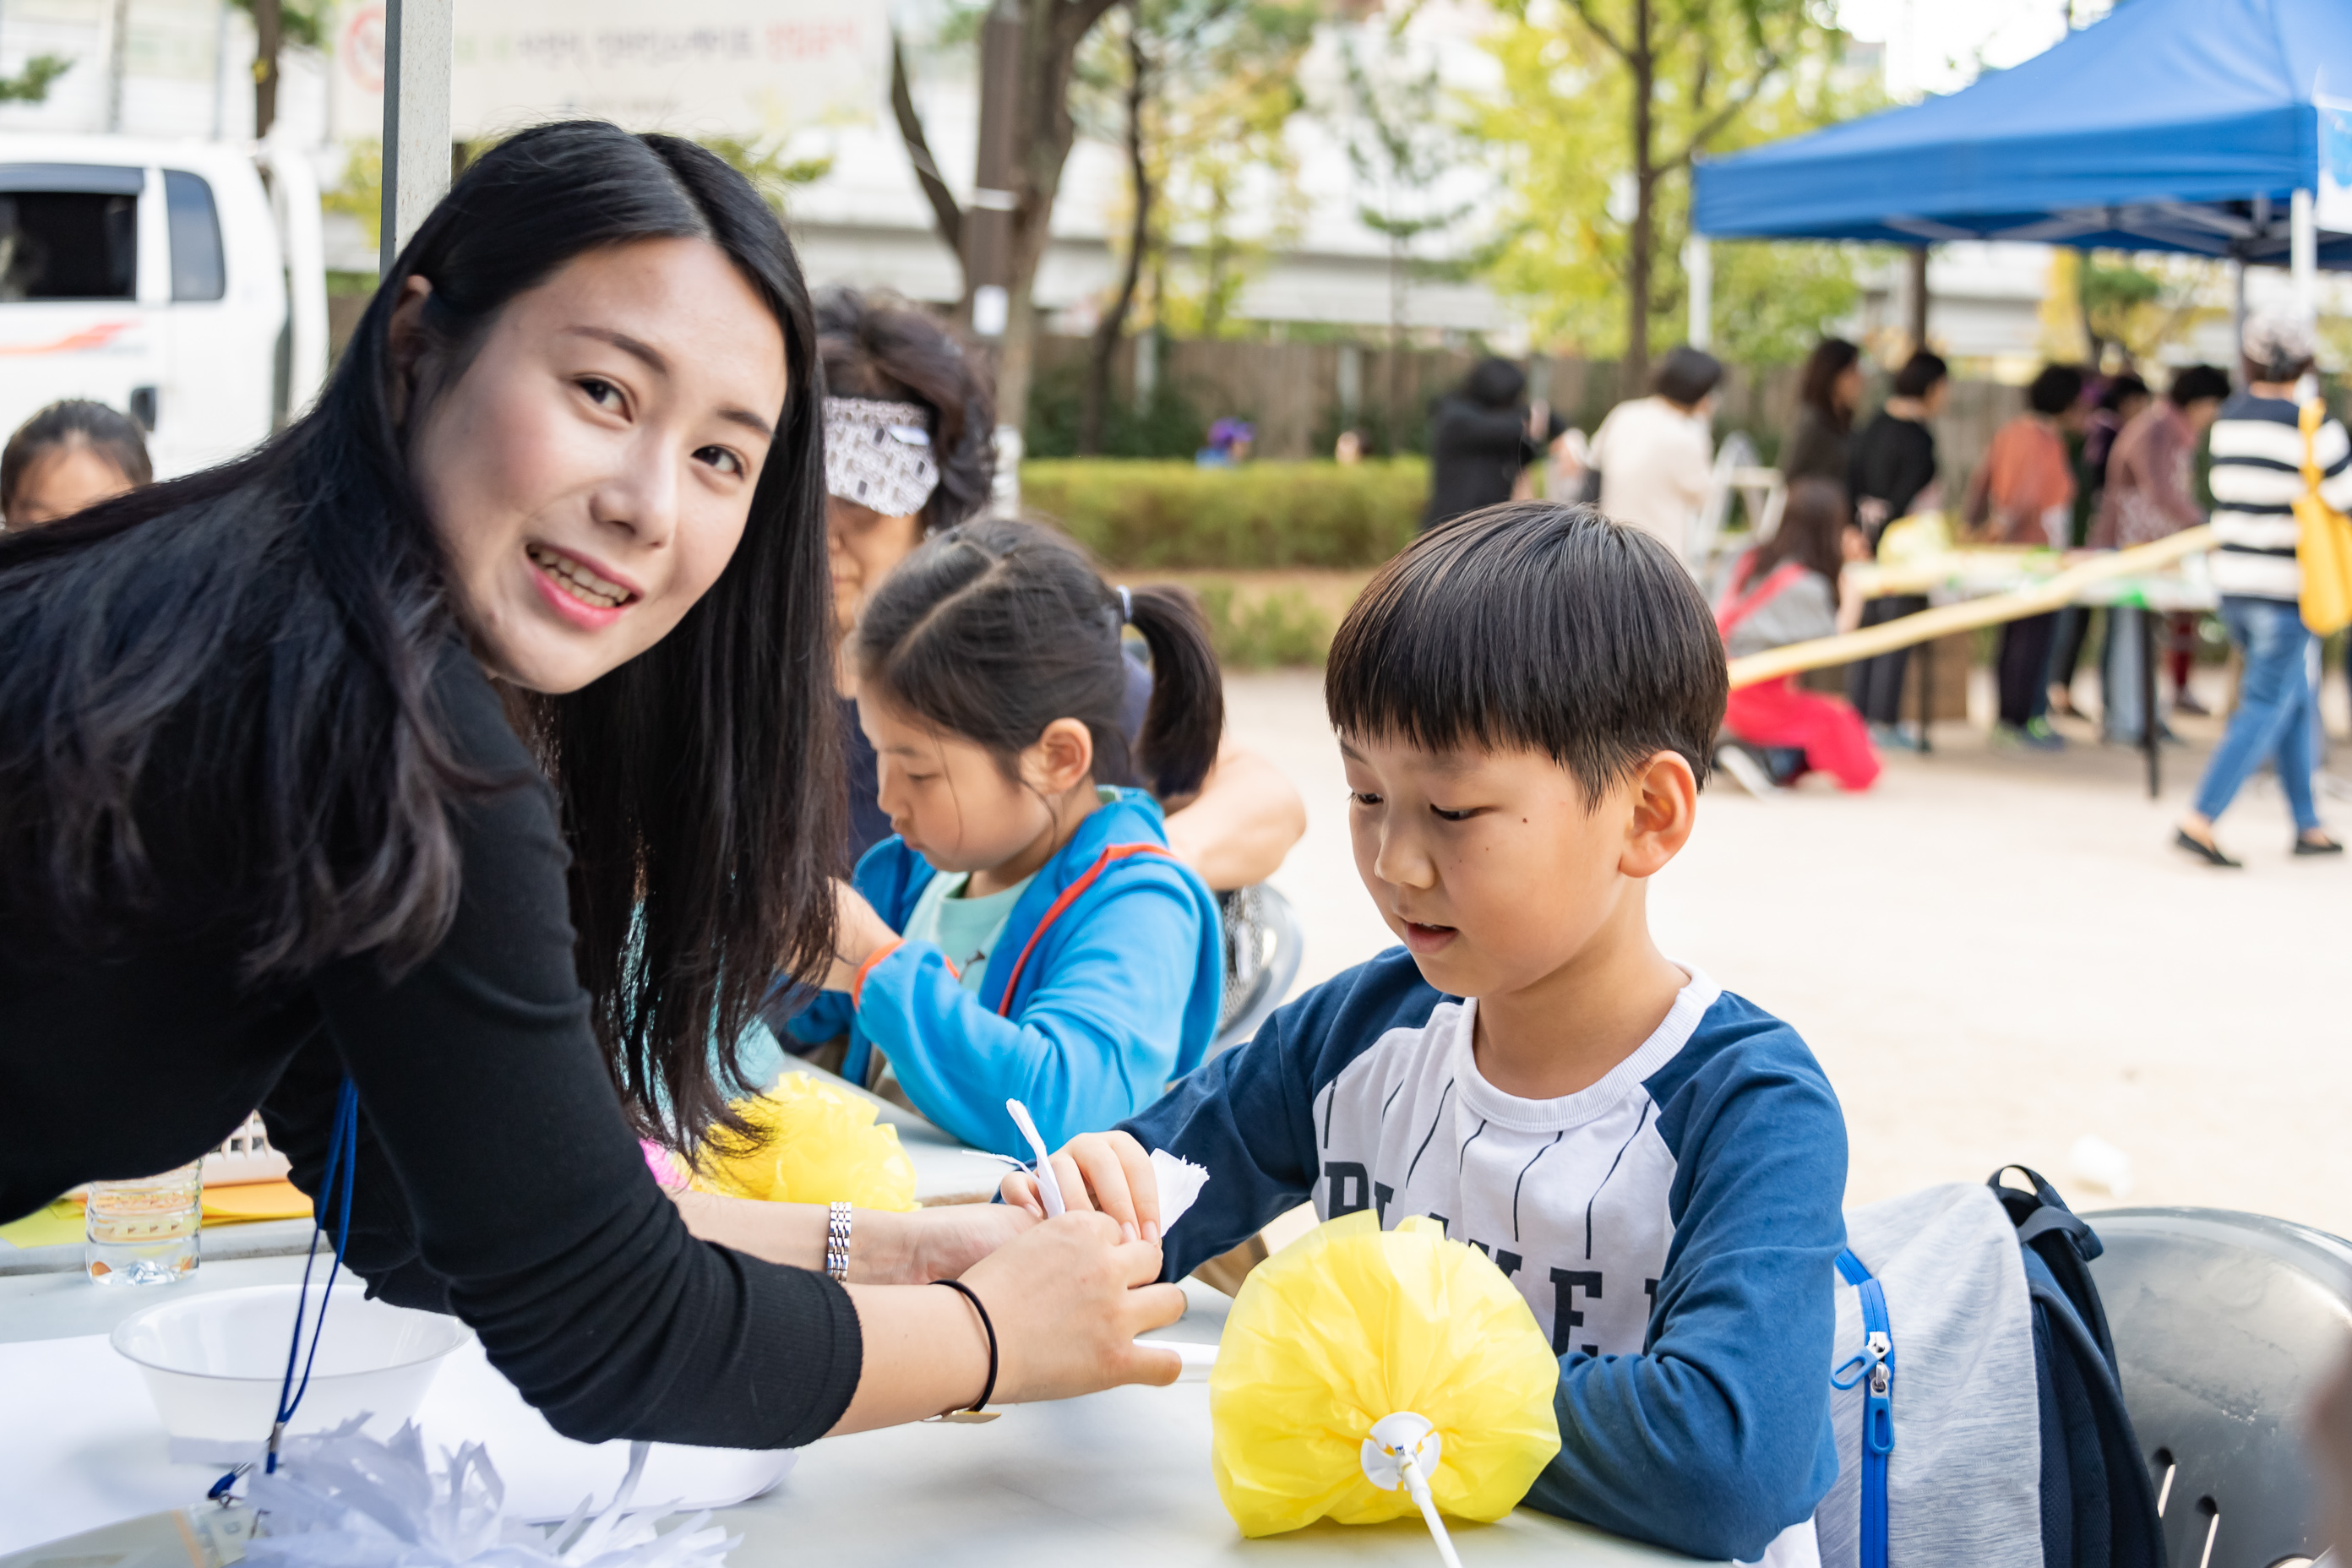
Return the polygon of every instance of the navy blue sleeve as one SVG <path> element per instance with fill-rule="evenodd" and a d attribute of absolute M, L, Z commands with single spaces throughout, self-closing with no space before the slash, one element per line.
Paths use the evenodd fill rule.
<path fill-rule="evenodd" d="M 1295 1047 L 1287 1043 L 1304 998 L 1275 1013 L 1251 1041 L 1223 1053 L 1183 1079 L 1162 1098 L 1120 1125 L 1148 1149 L 1166 1149 L 1213 1173 L 1199 1200 L 1163 1237 L 1163 1279 L 1175 1281 L 1256 1233 L 1269 1221 L 1307 1199 L 1316 1179 L 1310 1100 Z"/>
<path fill-rule="evenodd" d="M 1678 1163 L 1668 1201 L 1675 1229 L 1642 1356 L 1564 1357 L 1557 1404 L 1563 1447 L 1528 1496 L 1530 1506 L 1705 1558 L 1757 1559 L 1779 1532 L 1810 1517 L 1837 1475 L 1827 1383 L 1834 1330 L 1834 1259 L 1844 1243 L 1845 1127 L 1826 1077 L 1791 1028 L 1734 996 L 1725 996 L 1686 1048 L 1648 1085 L 1661 1108 L 1658 1128 Z"/>
<path fill-rule="evenodd" d="M 1175 1280 L 1233 1247 L 1310 1196 L 1320 1174 L 1320 1142 L 1312 1108 L 1323 1087 L 1391 1028 L 1424 1023 L 1439 994 L 1423 983 L 1405 951 L 1399 947 L 1311 989 L 1275 1012 L 1252 1040 L 1216 1058 L 1177 1084 L 1165 1097 L 1119 1126 L 1149 1149 L 1163 1148 L 1210 1171 L 1211 1178 L 1195 1205 L 1163 1239 L 1165 1279 Z"/>

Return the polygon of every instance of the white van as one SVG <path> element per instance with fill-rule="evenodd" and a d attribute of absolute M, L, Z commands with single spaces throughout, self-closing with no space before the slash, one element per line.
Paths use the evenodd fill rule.
<path fill-rule="evenodd" d="M 157 479 L 206 468 L 255 446 L 312 398 L 326 369 L 327 324 L 316 179 L 304 155 L 290 148 L 88 135 L 0 134 L 0 440 L 42 406 L 63 397 L 94 398 L 130 414 L 145 428 Z"/>

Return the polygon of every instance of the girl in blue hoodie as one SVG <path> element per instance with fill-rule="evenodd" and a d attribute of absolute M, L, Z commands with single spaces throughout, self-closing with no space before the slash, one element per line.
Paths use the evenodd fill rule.
<path fill-rule="evenodd" d="M 791 1022 L 792 1034 L 810 1043 L 848 1035 L 843 1076 L 871 1089 L 890 1077 L 915 1110 L 974 1147 L 1025 1154 L 1004 1100 L 1022 1100 L 1050 1146 L 1134 1114 L 1201 1062 L 1219 1018 L 1223 970 L 1217 908 L 1205 884 L 1169 853 L 1159 804 L 1195 790 L 1213 760 L 1223 726 L 1222 683 L 1205 628 L 1189 595 L 1175 587 L 1109 588 L 1066 538 L 1034 524 L 988 520 L 936 534 L 891 575 L 864 608 L 849 647 L 857 666 L 859 721 L 878 756 L 878 803 L 896 832 L 864 856 L 841 900 L 839 954 L 826 991 Z M 1131 759 L 1120 721 L 1128 687 L 1125 627 L 1139 631 L 1152 659 L 1152 694 Z M 1150 791 L 1115 785 L 1139 774 Z"/>

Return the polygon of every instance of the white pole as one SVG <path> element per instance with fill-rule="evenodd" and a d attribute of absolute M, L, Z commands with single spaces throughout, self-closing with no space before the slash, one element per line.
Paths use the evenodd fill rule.
<path fill-rule="evenodd" d="M 2316 260 L 2317 235 L 2313 192 L 2298 188 L 2292 195 L 2290 216 L 2290 259 L 2296 313 L 2306 321 L 2316 319 Z"/>
<path fill-rule="evenodd" d="M 384 23 L 383 144 L 380 272 L 388 273 L 400 249 L 449 187 L 452 155 L 450 98 L 453 58 L 452 0 L 388 0 Z"/>
<path fill-rule="evenodd" d="M 2236 258 L 2230 264 L 2231 278 L 2231 301 L 2230 325 L 2230 370 L 2232 385 L 2242 389 L 2245 382 L 2243 372 L 2243 342 L 2247 313 L 2247 264 L 2242 258 Z"/>
<path fill-rule="evenodd" d="M 1704 237 L 1693 232 L 1686 240 L 1682 256 L 1687 282 L 1689 310 L 1687 340 L 1690 346 L 1703 351 L 1711 348 L 1712 287 L 1713 283 L 1711 246 Z"/>
<path fill-rule="evenodd" d="M 127 37 L 129 26 L 129 0 L 114 0 L 108 13 L 106 35 L 108 42 L 108 76 L 105 130 L 110 133 L 119 133 L 122 129 L 125 81 L 127 71 Z"/>
<path fill-rule="evenodd" d="M 227 58 L 229 33 L 229 0 L 216 0 L 213 79 L 212 139 L 216 142 L 224 139 L 226 132 L 226 107 L 228 72 Z"/>

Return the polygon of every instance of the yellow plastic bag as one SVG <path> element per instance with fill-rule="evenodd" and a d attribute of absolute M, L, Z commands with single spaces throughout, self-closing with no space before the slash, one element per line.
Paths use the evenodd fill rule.
<path fill-rule="evenodd" d="M 1949 522 L 1940 511 L 1916 512 L 1889 522 L 1880 535 L 1875 559 L 1882 564 L 1889 566 L 1909 564 L 1948 553 L 1956 547 Z"/>
<path fill-rule="evenodd" d="M 2305 491 L 2292 505 L 2298 525 L 2297 556 L 2303 580 L 2300 605 L 2303 622 L 2313 634 L 2326 638 L 2352 622 L 2352 521 L 2332 509 L 2320 494 L 2323 475 L 2315 456 L 2315 437 L 2326 416 L 2326 403 L 2315 398 L 2301 407 L 2299 423 L 2303 442 L 2302 475 Z"/>
<path fill-rule="evenodd" d="M 717 1140 L 698 1163 L 695 1184 L 707 1192 L 768 1201 L 817 1204 L 842 1201 L 873 1210 L 908 1211 L 916 1208 L 916 1173 L 891 1125 L 877 1122 L 877 1105 L 796 1072 L 785 1075 L 766 1094 L 737 1103 L 737 1110 L 765 1137 L 761 1146 L 749 1151 L 730 1149 Z"/>
<path fill-rule="evenodd" d="M 1427 1481 L 1438 1509 L 1461 1518 L 1491 1522 L 1515 1508 L 1561 1445 L 1553 1407 L 1559 1364 L 1526 1302 L 1483 1253 L 1446 1238 L 1435 1222 L 1417 1216 L 1383 1234 L 1370 1210 L 1328 1221 L 1251 1271 L 1231 1310 L 1211 1381 L 1213 1474 L 1223 1500 L 1246 1537 L 1296 1530 L 1326 1516 L 1342 1523 L 1370 1523 L 1412 1515 L 1417 1506 L 1405 1489 L 1382 1489 L 1366 1476 L 1363 1446 L 1375 1423 L 1398 1412 L 1413 1411 L 1435 1426 L 1443 1452 Z"/>

